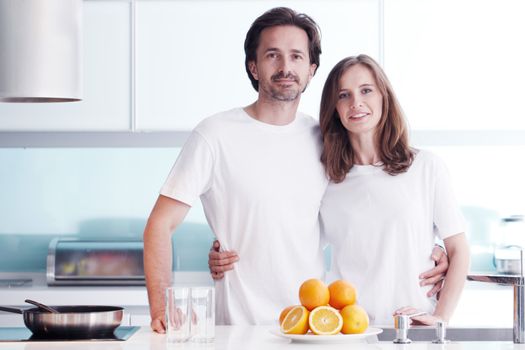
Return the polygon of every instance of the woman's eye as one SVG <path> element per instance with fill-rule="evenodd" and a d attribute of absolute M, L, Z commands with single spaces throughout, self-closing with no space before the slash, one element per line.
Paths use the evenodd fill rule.
<path fill-rule="evenodd" d="M 339 99 L 343 99 L 348 98 L 349 94 L 347 93 L 340 93 L 338 96 Z"/>
<path fill-rule="evenodd" d="M 372 92 L 372 89 L 368 88 L 364 88 L 362 91 L 363 94 L 368 94 L 368 93 Z"/>

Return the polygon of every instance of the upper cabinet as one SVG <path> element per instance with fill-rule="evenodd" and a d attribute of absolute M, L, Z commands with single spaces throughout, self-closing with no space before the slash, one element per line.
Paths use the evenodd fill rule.
<path fill-rule="evenodd" d="M 398 0 L 384 2 L 385 44 L 385 66 L 413 130 L 474 130 L 481 131 L 504 130 L 525 130 L 525 118 L 521 115 L 523 90 L 520 85 L 525 79 L 525 45 L 523 45 L 525 2 L 521 0 Z"/>
<path fill-rule="evenodd" d="M 244 37 L 254 19 L 272 7 L 286 6 L 309 15 L 319 24 L 322 34 L 322 46 L 321 65 L 301 100 L 300 110 L 317 118 L 323 84 L 330 70 L 340 58 L 365 52 L 382 62 L 382 0 L 328 0 L 324 1 L 226 0 L 84 0 L 84 49 L 83 78 L 84 95 L 82 102 L 51 104 L 0 104 L 0 131 L 189 131 L 203 118 L 220 111 L 250 104 L 258 97 L 251 85 L 244 66 Z"/>
<path fill-rule="evenodd" d="M 322 32 L 322 46 L 321 65 L 301 100 L 300 110 L 317 117 L 322 87 L 329 70 L 343 57 L 360 53 L 366 53 L 380 60 L 381 45 L 380 32 L 381 9 L 379 0 L 281 1 L 268 0 L 230 1 L 179 0 L 175 1 L 136 1 L 136 129 L 141 130 L 189 130 L 204 118 L 220 111 L 250 104 L 257 98 L 244 67 L 244 38 L 253 20 L 271 7 L 286 6 L 309 15 L 319 24 Z"/>
<path fill-rule="evenodd" d="M 130 129 L 131 96 L 131 48 L 130 3 L 123 1 L 83 1 L 83 100 L 79 102 L 26 104 L 22 103 L 0 103 L 0 131 L 118 131 Z"/>

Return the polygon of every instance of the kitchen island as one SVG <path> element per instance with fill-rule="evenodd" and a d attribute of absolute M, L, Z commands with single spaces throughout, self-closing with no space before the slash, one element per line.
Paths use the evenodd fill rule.
<path fill-rule="evenodd" d="M 216 342 L 209 344 L 198 344 L 189 342 L 180 344 L 166 343 L 166 336 L 152 332 L 149 327 L 143 327 L 127 341 L 91 342 L 87 341 L 63 342 L 18 342 L 0 343 L 0 349 L 22 349 L 27 350 L 50 349 L 80 349 L 115 350 L 138 349 L 159 350 L 163 349 L 222 350 L 292 350 L 297 348 L 312 350 L 331 349 L 335 350 L 360 349 L 380 349 L 403 350 L 410 349 L 419 350 L 460 349 L 464 350 L 503 349 L 525 349 L 525 345 L 514 344 L 510 341 L 476 342 L 453 342 L 446 344 L 433 344 L 429 342 L 413 342 L 412 344 L 398 345 L 391 342 L 379 342 L 374 336 L 366 341 L 323 344 L 303 343 L 292 343 L 287 339 L 275 336 L 269 332 L 277 327 L 259 326 L 216 326 Z"/>

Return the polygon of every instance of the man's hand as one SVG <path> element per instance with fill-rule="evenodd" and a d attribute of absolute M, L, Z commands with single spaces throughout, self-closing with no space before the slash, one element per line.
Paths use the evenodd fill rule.
<path fill-rule="evenodd" d="M 427 292 L 427 297 L 431 297 L 434 295 L 439 293 L 443 286 L 444 279 L 448 270 L 449 266 L 449 262 L 448 257 L 444 251 L 441 247 L 435 246 L 432 252 L 431 259 L 435 261 L 436 266 L 433 268 L 423 273 L 419 276 L 420 280 L 420 286 L 433 285 L 433 288 Z"/>
<path fill-rule="evenodd" d="M 165 318 L 163 317 L 154 317 L 156 318 L 152 318 L 150 325 L 153 331 L 158 332 L 156 333 L 164 334 L 166 331 Z"/>
<path fill-rule="evenodd" d="M 220 252 L 220 243 L 217 239 L 213 243 L 209 253 L 209 258 L 208 262 L 211 275 L 214 280 L 219 280 L 223 278 L 226 271 L 233 270 L 235 261 L 236 263 L 239 259 L 237 253 L 233 251 L 226 251 Z"/>

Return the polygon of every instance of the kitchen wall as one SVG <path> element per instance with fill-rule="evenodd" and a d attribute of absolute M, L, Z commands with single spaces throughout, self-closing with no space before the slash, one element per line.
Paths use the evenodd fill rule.
<path fill-rule="evenodd" d="M 445 159 L 450 169 L 458 197 L 469 225 L 473 270 L 492 270 L 492 248 L 498 243 L 502 217 L 525 213 L 524 167 L 521 162 L 525 149 L 525 124 L 521 105 L 522 83 L 525 79 L 525 48 L 519 44 L 525 25 L 519 15 L 525 11 L 525 4 L 518 0 L 412 0 L 240 1 L 226 0 L 84 0 L 84 100 L 78 103 L 62 104 L 0 104 L 0 271 L 43 271 L 48 241 L 54 236 L 139 238 L 158 191 L 190 130 L 204 117 L 221 110 L 250 103 L 256 97 L 244 72 L 242 45 L 246 30 L 256 16 L 272 6 L 288 6 L 310 14 L 322 26 L 323 48 L 321 66 L 302 99 L 300 109 L 316 117 L 322 85 L 330 69 L 340 58 L 363 52 L 374 57 L 384 65 L 408 117 L 414 146 L 432 150 Z M 197 204 L 173 239 L 178 240 L 174 268 L 181 270 L 205 270 L 207 251 L 213 237 Z"/>
<path fill-rule="evenodd" d="M 51 239 L 57 237 L 72 237 L 80 239 L 122 239 L 141 240 L 147 217 L 157 197 L 158 192 L 178 153 L 179 148 L 150 148 L 146 149 L 128 148 L 3 148 L 0 152 L 0 188 L 0 271 L 45 271 L 47 248 Z M 213 236 L 205 220 L 200 203 L 196 203 L 183 224 L 176 232 L 173 239 L 175 245 L 174 270 L 202 270 L 207 268 L 207 255 Z"/>

